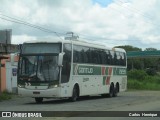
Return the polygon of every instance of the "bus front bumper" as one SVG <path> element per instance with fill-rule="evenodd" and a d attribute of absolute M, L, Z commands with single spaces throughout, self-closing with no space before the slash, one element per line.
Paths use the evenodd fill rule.
<path fill-rule="evenodd" d="M 31 89 L 21 88 L 18 87 L 18 94 L 22 96 L 33 97 L 37 97 L 52 98 L 59 98 L 60 96 L 60 88 L 56 88 L 41 90 L 37 90 L 39 89 L 35 90 Z"/>

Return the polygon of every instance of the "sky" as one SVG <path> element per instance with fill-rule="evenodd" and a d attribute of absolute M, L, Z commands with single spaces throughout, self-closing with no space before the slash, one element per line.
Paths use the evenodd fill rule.
<path fill-rule="evenodd" d="M 106 44 L 106 46 L 112 47 L 122 45 L 130 45 L 144 49 L 147 48 L 153 48 L 160 49 L 160 0 L 0 0 L 0 30 L 7 29 L 12 29 L 12 44 L 21 44 L 26 41 L 36 40 L 43 39 L 64 39 L 67 32 L 74 32 L 74 34 L 79 36 L 79 40 L 84 40 L 93 42 L 97 43 Z M 26 22 L 25 24 L 30 24 L 32 27 L 23 24 Z M 22 22 L 20 24 L 16 22 Z"/>

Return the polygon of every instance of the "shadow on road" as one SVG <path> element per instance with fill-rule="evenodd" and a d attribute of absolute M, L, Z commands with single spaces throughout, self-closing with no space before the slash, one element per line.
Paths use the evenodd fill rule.
<path fill-rule="evenodd" d="M 116 98 L 117 97 L 108 98 L 110 97 L 103 97 L 99 95 L 100 96 L 85 96 L 79 97 L 77 101 L 75 102 L 71 102 L 68 98 L 58 99 L 44 99 L 42 103 L 38 103 L 34 102 L 33 101 L 29 103 L 24 103 L 27 104 L 34 104 L 32 105 L 37 104 L 35 105 L 40 104 L 62 104 L 71 103 L 75 103 L 85 101 L 93 101 L 99 99 L 108 99 L 108 100 Z M 120 97 L 119 95 L 118 97 Z"/>

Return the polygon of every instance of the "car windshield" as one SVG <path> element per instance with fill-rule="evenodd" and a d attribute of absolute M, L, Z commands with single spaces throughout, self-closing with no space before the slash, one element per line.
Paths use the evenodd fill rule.
<path fill-rule="evenodd" d="M 36 80 L 43 81 L 51 81 L 58 80 L 59 72 L 59 68 L 57 63 L 58 61 L 58 56 L 43 56 L 37 55 L 39 56 L 22 56 L 20 57 L 19 68 L 19 76 L 23 77 L 24 76 L 31 79 L 28 80 L 34 81 Z"/>

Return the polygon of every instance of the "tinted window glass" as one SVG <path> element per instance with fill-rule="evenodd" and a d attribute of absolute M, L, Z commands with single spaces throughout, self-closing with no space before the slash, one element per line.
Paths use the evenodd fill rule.
<path fill-rule="evenodd" d="M 63 49 L 64 53 L 65 53 L 63 57 L 63 62 L 62 73 L 61 82 L 64 83 L 68 82 L 69 81 L 71 66 L 71 44 L 64 44 L 64 48 L 63 46 L 64 51 Z"/>
<path fill-rule="evenodd" d="M 26 43 L 28 44 L 24 44 L 22 47 L 22 54 L 32 54 L 47 53 L 60 53 L 61 51 L 61 44 L 59 43 L 54 43 L 56 44 L 50 43 L 49 44 L 43 43 L 44 44 L 40 43 L 34 43 L 30 44 L 32 43 Z"/>
<path fill-rule="evenodd" d="M 76 63 L 84 63 L 95 64 L 112 65 L 119 65 L 124 66 L 126 63 L 125 53 L 113 51 L 111 50 L 106 50 L 100 49 L 89 47 L 82 46 L 78 45 L 74 45 L 73 52 L 74 56 L 73 57 L 73 62 Z"/>

